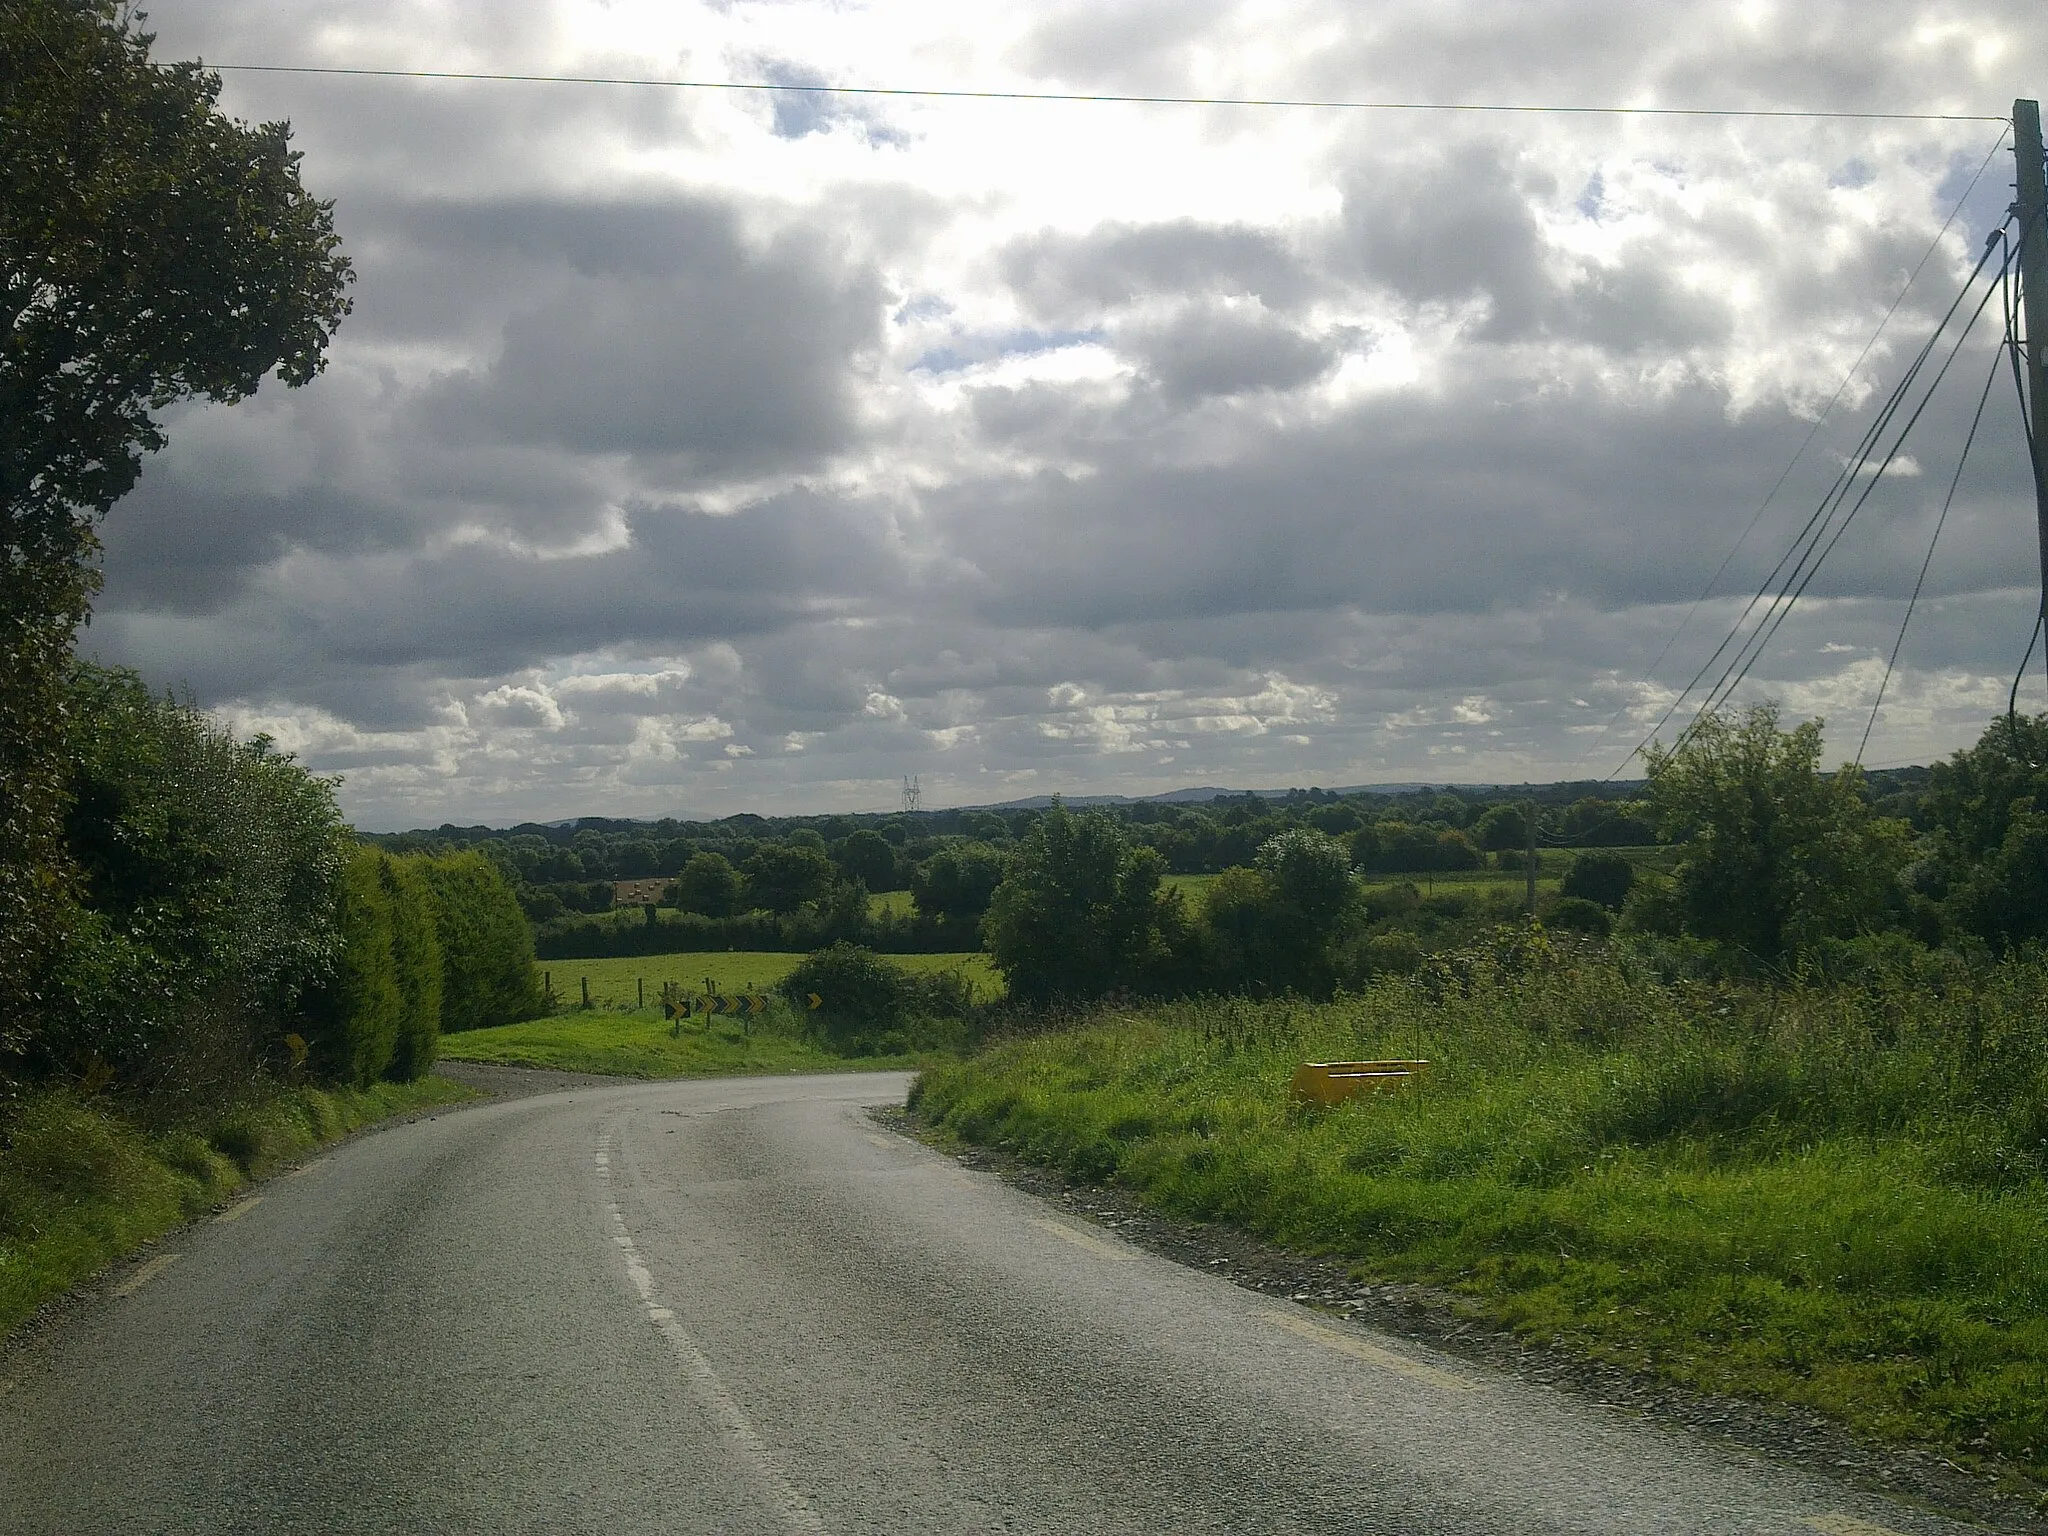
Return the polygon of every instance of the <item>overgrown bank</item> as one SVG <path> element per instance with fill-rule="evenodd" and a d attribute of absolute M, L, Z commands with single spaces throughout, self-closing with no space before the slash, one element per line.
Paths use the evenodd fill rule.
<path fill-rule="evenodd" d="M 0 1338 L 7 1334 L 41 1303 L 88 1278 L 109 1263 L 220 1202 L 298 1155 L 377 1120 L 416 1108 L 468 1098 L 469 1091 L 443 1078 L 427 1077 L 415 1082 L 326 1089 L 303 1087 L 253 1092 L 242 1103 L 198 1123 L 152 1133 L 108 1104 L 63 1091 L 36 1093 L 19 1105 L 0 1139 Z"/>
<path fill-rule="evenodd" d="M 928 1069 L 913 1095 L 918 1112 L 947 1130 L 1092 1180 L 1116 1180 L 1177 1217 L 1228 1222 L 1292 1247 L 1348 1256 L 1366 1273 L 1451 1287 L 1509 1326 L 1691 1387 L 1810 1404 L 1877 1438 L 1937 1445 L 1958 1458 L 1993 1456 L 2048 1478 L 2048 1083 L 2038 1005 L 2048 968 L 2036 957 L 1975 971 L 1900 974 L 1857 987 L 1767 989 L 1664 984 L 1620 956 L 1507 941 L 1319 1007 L 1212 1001 L 1101 1015 L 1083 1028 L 1007 1043 L 975 1059 Z M 1419 1088 L 1324 1112 L 1289 1107 L 1286 1081 L 1304 1058 L 1418 1056 L 1435 1063 Z"/>

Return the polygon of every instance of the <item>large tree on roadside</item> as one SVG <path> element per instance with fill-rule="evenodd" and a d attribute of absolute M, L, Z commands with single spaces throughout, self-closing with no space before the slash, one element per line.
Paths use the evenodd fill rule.
<path fill-rule="evenodd" d="M 1822 938 L 1846 937 L 1882 926 L 1900 892 L 1898 877 L 1908 853 L 1909 831 L 1903 823 L 1876 818 L 1862 795 L 1860 771 L 1845 765 L 1830 776 L 1820 773 L 1821 721 L 1807 721 L 1789 732 L 1779 730 L 1777 709 L 1764 705 L 1737 717 L 1710 712 L 1672 749 L 1648 748 L 1648 796 L 1662 837 L 1682 845 L 1676 875 L 1679 907 L 1686 930 L 1773 961 Z"/>
<path fill-rule="evenodd" d="M 1098 812 L 1075 815 L 1057 800 L 1009 861 L 1007 874 L 996 889 L 984 925 L 986 945 L 1014 1000 L 1033 1005 L 1094 1000 L 1120 987 L 1143 987 L 1167 958 L 1170 932 L 1179 920 L 1177 906 L 1160 887 L 1165 863 L 1155 850 L 1133 844 L 1119 821 Z"/>
<path fill-rule="evenodd" d="M 180 399 L 240 400 L 270 374 L 299 386 L 320 372 L 329 335 L 347 310 L 348 261 L 339 252 L 329 206 L 304 191 L 286 124 L 242 125 L 216 111 L 219 80 L 194 64 L 153 64 L 138 15 L 114 0 L 0 0 L 0 498 L 0 1061 L 26 1041 L 61 933 L 69 877 L 62 848 L 64 665 L 98 584 L 96 522 L 137 481 L 142 457 L 165 443 L 157 413 Z"/>

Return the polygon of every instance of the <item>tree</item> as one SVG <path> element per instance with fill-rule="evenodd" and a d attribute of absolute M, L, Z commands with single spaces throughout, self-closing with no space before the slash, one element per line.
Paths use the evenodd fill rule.
<path fill-rule="evenodd" d="M 1349 907 L 1356 893 L 1346 849 L 1327 834 L 1304 826 L 1280 834 L 1261 845 L 1256 863 L 1277 894 L 1317 937 L 1327 937 Z"/>
<path fill-rule="evenodd" d="M 1002 852 L 983 843 L 961 843 L 942 848 L 914 870 L 911 883 L 912 901 L 920 914 L 939 921 L 969 926 L 979 923 L 988 910 L 1008 864 Z"/>
<path fill-rule="evenodd" d="M 435 895 L 421 868 L 427 861 L 422 855 L 403 858 L 384 855 L 379 872 L 391 909 L 393 972 L 401 1001 L 391 1059 L 385 1074 L 400 1081 L 413 1081 L 430 1071 L 438 1052 L 444 982 L 444 961 L 438 932 L 439 920 Z"/>
<path fill-rule="evenodd" d="M 1142 987 L 1166 957 L 1170 902 L 1160 889 L 1163 861 L 1155 850 L 1134 845 L 1116 820 L 1099 812 L 1076 816 L 1056 800 L 1013 856 L 1007 874 L 995 892 L 985 924 L 986 944 L 1014 999 L 1032 1005 L 1097 998 L 1119 987 Z"/>
<path fill-rule="evenodd" d="M 273 371 L 289 385 L 303 385 L 320 371 L 330 333 L 348 309 L 349 268 L 332 227 L 331 208 L 302 189 L 287 124 L 241 125 L 214 111 L 220 82 L 194 64 L 153 65 L 150 35 L 133 30 L 130 10 L 116 0 L 12 0 L 0 13 L 0 339 L 0 1052 L 25 1045 L 23 1025 L 49 1004 L 49 967 L 61 944 L 67 871 L 61 844 L 64 665 L 97 585 L 95 523 L 136 481 L 142 457 L 166 441 L 156 413 L 182 398 L 239 401 Z"/>
<path fill-rule="evenodd" d="M 762 908 L 783 917 L 824 896 L 836 879 L 837 871 L 822 848 L 795 843 L 763 844 L 744 864 L 746 904 L 751 908 Z"/>
<path fill-rule="evenodd" d="M 1472 828 L 1478 847 L 1487 852 L 1499 852 L 1505 850 L 1526 850 L 1529 826 L 1522 806 L 1501 803 L 1490 806 L 1481 816 Z"/>
<path fill-rule="evenodd" d="M 1564 876 L 1561 893 L 1564 898 L 1591 901 L 1611 911 L 1620 911 L 1636 878 L 1634 868 L 1624 855 L 1608 852 L 1583 852 L 1576 857 Z"/>
<path fill-rule="evenodd" d="M 741 879 L 739 873 L 723 855 L 706 851 L 692 856 L 676 880 L 674 887 L 676 905 L 682 910 L 716 918 L 730 916 L 736 910 L 740 896 Z"/>
<path fill-rule="evenodd" d="M 1949 907 L 1964 927 L 2001 949 L 2032 939 L 2048 938 L 2048 715 L 1997 719 L 1973 747 L 1956 753 L 1946 762 L 1932 765 L 1922 809 L 1932 830 L 1940 885 L 1946 890 Z"/>
<path fill-rule="evenodd" d="M 1701 937 L 1730 943 L 1770 961 L 1827 937 L 1848 937 L 1880 927 L 1901 890 L 1898 877 L 1906 858 L 1908 831 L 1902 823 L 1873 817 L 1862 796 L 1859 770 L 1846 765 L 1830 777 L 1820 774 L 1821 721 L 1807 721 L 1788 733 L 1779 730 L 1776 708 L 1763 705 L 1738 718 L 1708 713 L 1674 749 L 1648 748 L 1648 792 L 1661 837 L 1684 844 L 1676 872 L 1676 898 L 1685 930 Z"/>
<path fill-rule="evenodd" d="M 891 891 L 901 889 L 903 884 L 898 876 L 895 848 L 873 829 L 862 829 L 845 836 L 832 851 L 833 861 L 848 880 L 861 882 L 869 891 Z"/>

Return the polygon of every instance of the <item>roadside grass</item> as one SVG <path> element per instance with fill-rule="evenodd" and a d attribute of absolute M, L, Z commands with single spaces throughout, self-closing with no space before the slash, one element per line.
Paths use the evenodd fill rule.
<path fill-rule="evenodd" d="M 588 979 L 592 1004 L 604 1007 L 635 1007 L 643 993 L 648 1007 L 655 1007 L 663 982 L 672 981 L 691 993 L 701 994 L 709 977 L 721 993 L 772 989 L 806 958 L 801 952 L 717 951 L 663 955 L 548 961 L 540 962 L 558 1001 L 565 1006 L 581 1005 L 581 980 Z M 978 1001 L 992 1001 L 1005 995 L 1002 979 L 980 952 L 926 954 L 891 954 L 885 957 L 892 964 L 920 974 L 959 969 L 973 985 Z M 444 1035 L 442 1055 L 450 1054 L 450 1048 L 471 1035 Z"/>
<path fill-rule="evenodd" d="M 1392 980 L 1326 1007 L 1252 1005 L 1226 1000 L 1107 1015 L 1076 1031 L 1008 1042 L 977 1058 L 927 1069 L 913 1093 L 914 1108 L 937 1128 L 1096 1180 L 1115 1179 L 1180 1217 L 1228 1222 L 1290 1247 L 1354 1258 L 1362 1275 L 1436 1283 L 1513 1329 L 1702 1390 L 1809 1404 L 1875 1439 L 1929 1444 L 1960 1460 L 1994 1455 L 2040 1482 L 2048 1477 L 2048 1097 L 2039 1004 L 2048 969 L 2040 959 L 1931 982 L 1788 991 L 1667 988 L 1589 950 L 1516 971 L 1486 964 Z M 1286 1082 L 1300 1060 L 1418 1056 L 1434 1063 L 1420 1085 L 1321 1111 L 1289 1107 Z"/>
<path fill-rule="evenodd" d="M 912 1070 L 952 1058 L 938 1052 L 850 1058 L 832 1054 L 813 1038 L 795 1013 L 778 1001 L 743 1030 L 739 1021 L 717 1017 L 684 1021 L 679 1032 L 655 1010 L 580 1010 L 516 1024 L 442 1037 L 440 1054 L 443 1059 L 652 1078 L 889 1070 Z"/>
<path fill-rule="evenodd" d="M 144 1129 L 104 1099 L 86 1099 L 67 1092 L 41 1092 L 24 1100 L 0 1129 L 0 1337 L 4 1337 L 41 1303 L 79 1284 L 115 1260 L 230 1197 L 292 1158 L 377 1120 L 419 1108 L 469 1099 L 471 1090 L 430 1075 L 412 1084 L 385 1083 L 368 1089 L 276 1088 L 204 1123 L 159 1133 Z"/>

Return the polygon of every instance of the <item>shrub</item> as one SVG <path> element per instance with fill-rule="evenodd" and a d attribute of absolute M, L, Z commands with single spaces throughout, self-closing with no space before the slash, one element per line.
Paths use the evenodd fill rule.
<path fill-rule="evenodd" d="M 1588 852 L 1577 855 L 1562 881 L 1562 894 L 1568 898 L 1577 898 L 1596 903 L 1612 912 L 1621 910 L 1634 883 L 1635 875 L 1634 867 L 1624 855 L 1608 852 Z"/>
<path fill-rule="evenodd" d="M 1364 958 L 1370 974 L 1410 975 L 1419 969 L 1423 958 L 1420 946 L 1414 935 L 1405 931 L 1396 930 L 1369 936 L 1363 944 Z"/>
<path fill-rule="evenodd" d="M 829 1048 L 842 1055 L 886 1054 L 931 1044 L 954 1043 L 971 1006 L 970 985 L 958 973 L 915 974 L 894 965 L 865 948 L 843 942 L 811 954 L 783 980 L 778 990 L 798 1008 L 808 1009 L 808 996 L 815 993 L 823 1001 L 810 1016 Z"/>
<path fill-rule="evenodd" d="M 1544 915 L 1544 921 L 1550 927 L 1604 938 L 1611 932 L 1612 919 L 1607 908 L 1598 902 L 1575 896 L 1564 896 L 1552 904 Z"/>
<path fill-rule="evenodd" d="M 262 1058 L 294 1025 L 300 996 L 330 970 L 340 939 L 334 916 L 336 884 L 348 846 L 331 788 L 261 738 L 240 743 L 189 706 L 154 695 L 131 673 L 80 665 L 70 674 L 65 752 L 69 801 L 64 832 L 79 878 L 70 890 L 69 939 L 53 995 L 39 1012 L 32 1066 L 39 1075 L 70 1074 L 89 1064 L 176 1114 L 237 1093 Z"/>
<path fill-rule="evenodd" d="M 541 1007 L 540 980 L 534 962 L 533 936 L 510 884 L 492 861 L 477 852 L 456 852 L 420 863 L 417 870 L 433 890 L 443 967 L 441 1027 L 444 1034 L 494 1026 L 537 1016 Z"/>
<path fill-rule="evenodd" d="M 444 984 L 444 959 L 437 931 L 437 906 L 433 892 L 420 867 L 426 859 L 385 857 L 378 873 L 391 903 L 392 964 L 400 1001 L 391 1059 L 383 1075 L 399 1081 L 414 1081 L 430 1071 L 438 1052 Z"/>
<path fill-rule="evenodd" d="M 324 1079 L 365 1087 L 382 1077 L 394 1058 L 405 1001 L 399 985 L 394 948 L 394 905 L 382 873 L 390 855 L 368 847 L 358 849 L 342 871 L 339 896 L 340 953 L 334 971 L 308 1002 L 305 1022 L 311 1068 Z"/>

